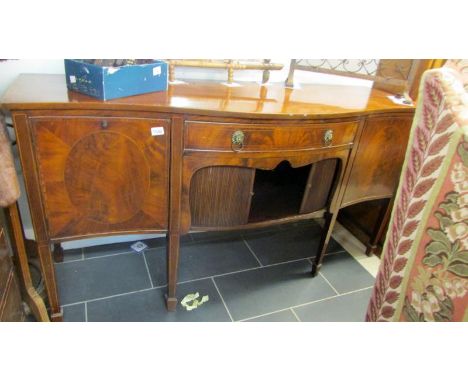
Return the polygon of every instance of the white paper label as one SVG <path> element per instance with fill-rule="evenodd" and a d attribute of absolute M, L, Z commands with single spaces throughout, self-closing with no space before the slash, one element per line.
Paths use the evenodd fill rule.
<path fill-rule="evenodd" d="M 109 67 L 107 70 L 107 74 L 111 75 L 119 71 L 121 69 L 119 68 Z"/>
<path fill-rule="evenodd" d="M 403 96 L 398 97 L 394 96 L 389 96 L 387 97 L 395 103 L 401 105 L 405 105 L 414 106 L 414 105 L 410 100 Z"/>
<path fill-rule="evenodd" d="M 148 247 L 147 246 L 144 242 L 138 241 L 136 242 L 130 246 L 133 250 L 137 252 L 141 252 Z"/>
<path fill-rule="evenodd" d="M 151 130 L 151 135 L 154 136 L 164 135 L 164 127 L 152 127 Z"/>
<path fill-rule="evenodd" d="M 69 78 L 70 79 L 70 83 L 76 83 L 76 77 L 74 75 L 70 75 Z"/>
<path fill-rule="evenodd" d="M 160 76 L 161 74 L 161 67 L 159 66 L 155 67 L 153 69 L 153 76 Z"/>

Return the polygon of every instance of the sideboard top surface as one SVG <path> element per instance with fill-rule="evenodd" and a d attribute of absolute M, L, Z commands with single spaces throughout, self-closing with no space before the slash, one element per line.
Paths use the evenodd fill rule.
<path fill-rule="evenodd" d="M 230 86 L 217 82 L 195 82 L 170 84 L 167 91 L 150 93 L 107 101 L 103 101 L 75 92 L 67 90 L 64 75 L 56 74 L 21 74 L 7 90 L 0 101 L 3 108 L 10 110 L 72 109 L 122 110 L 149 111 L 224 116 L 229 117 L 310 119 L 325 117 L 341 117 L 392 111 L 397 112 L 413 112 L 415 106 L 399 105 L 387 97 L 392 94 L 377 89 L 361 86 L 318 84 L 301 84 L 294 88 L 287 88 L 282 84 L 272 84 L 243 83 Z"/>

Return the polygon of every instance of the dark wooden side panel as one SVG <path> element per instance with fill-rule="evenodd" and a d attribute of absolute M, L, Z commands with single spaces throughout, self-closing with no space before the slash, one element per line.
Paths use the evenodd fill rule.
<path fill-rule="evenodd" d="M 366 245 L 373 239 L 373 235 L 379 222 L 378 220 L 380 215 L 387 206 L 389 202 L 389 199 L 378 199 L 374 200 L 355 204 L 340 210 L 338 218 L 338 221 L 359 240 Z M 385 232 L 379 244 L 382 246 L 385 239 Z"/>
<path fill-rule="evenodd" d="M 192 179 L 190 190 L 190 205 L 192 226 L 201 227 L 228 226 L 246 224 L 248 220 L 255 170 L 248 168 L 221 166 L 203 168 L 196 172 Z"/>
<path fill-rule="evenodd" d="M 316 163 L 312 165 L 300 211 L 300 213 L 310 213 L 325 208 L 327 204 L 333 184 L 337 163 L 338 165 L 337 159 L 328 159 Z"/>
<path fill-rule="evenodd" d="M 358 202 L 382 198 L 390 198 L 395 190 L 400 174 L 405 154 L 413 116 L 404 116 L 379 116 L 369 117 L 362 134 L 342 203 L 342 206 L 350 205 Z"/>

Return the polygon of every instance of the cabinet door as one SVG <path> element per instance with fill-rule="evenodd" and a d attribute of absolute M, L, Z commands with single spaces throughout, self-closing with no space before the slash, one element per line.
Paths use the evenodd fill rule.
<path fill-rule="evenodd" d="M 42 199 L 49 235 L 53 239 L 119 232 L 136 232 L 165 230 L 167 226 L 168 146 L 169 121 L 160 119 L 109 117 L 36 117 L 30 119 L 37 163 L 37 168 L 42 194 Z M 160 127 L 158 135 L 152 136 L 152 127 Z"/>
<path fill-rule="evenodd" d="M 350 205 L 359 202 L 382 198 L 390 198 L 394 192 L 397 186 L 405 154 L 413 116 L 383 116 L 369 117 L 363 131 L 352 167 L 350 176 L 342 203 L 342 206 Z"/>
<path fill-rule="evenodd" d="M 326 208 L 330 198 L 332 195 L 333 182 L 336 178 L 336 174 L 339 164 L 337 159 L 328 159 L 313 164 L 307 181 L 306 188 L 299 213 L 308 213 L 317 211 Z"/>
<path fill-rule="evenodd" d="M 255 169 L 237 167 L 219 166 L 215 166 L 201 169 L 194 174 L 192 179 L 190 191 L 191 225 L 194 227 L 218 227 L 233 226 L 247 224 L 249 215 L 253 184 L 255 173 Z"/>

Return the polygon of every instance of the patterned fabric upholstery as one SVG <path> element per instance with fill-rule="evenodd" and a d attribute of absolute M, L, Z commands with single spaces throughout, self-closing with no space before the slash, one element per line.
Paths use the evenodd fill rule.
<path fill-rule="evenodd" d="M 464 88 L 467 93 L 468 91 L 468 59 L 449 59 L 444 66 L 447 67 L 454 69 L 457 73 L 457 76 L 462 83 Z"/>
<path fill-rule="evenodd" d="M 6 129 L 2 115 L 0 113 L 0 207 L 5 207 L 11 205 L 19 198 L 20 190 L 12 156 L 10 143 L 5 129 Z"/>
<path fill-rule="evenodd" d="M 408 147 L 388 232 L 382 255 L 382 261 L 366 316 L 366 321 L 468 321 L 468 117 L 468 95 L 464 89 L 463 74 L 449 67 L 427 71 L 423 77 Z"/>

